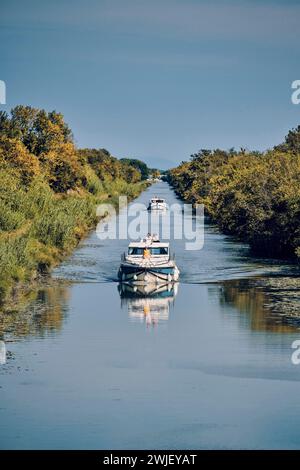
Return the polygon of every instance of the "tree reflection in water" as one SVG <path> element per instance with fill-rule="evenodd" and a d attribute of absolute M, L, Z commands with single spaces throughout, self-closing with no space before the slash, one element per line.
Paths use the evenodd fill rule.
<path fill-rule="evenodd" d="M 27 295 L 24 295 L 22 299 L 18 299 L 18 302 L 4 311 L 0 312 L 0 338 L 8 335 L 17 338 L 21 337 L 36 336 L 41 337 L 58 332 L 62 328 L 66 314 L 69 295 L 69 290 L 67 285 L 59 286 L 55 284 L 50 286 L 41 287 Z"/>
<path fill-rule="evenodd" d="M 173 303 L 178 290 L 178 284 L 169 284 L 161 286 L 151 285 L 139 285 L 119 284 L 118 288 L 121 299 L 121 304 L 122 308 L 127 308 L 129 317 L 131 321 L 145 322 L 147 326 L 155 326 L 160 322 L 167 321 L 169 317 L 170 307 Z"/>
<path fill-rule="evenodd" d="M 300 278 L 290 276 L 278 277 L 271 277 L 224 281 L 220 293 L 220 303 L 223 305 L 229 305 L 234 307 L 242 314 L 247 314 L 250 328 L 256 331 L 269 331 L 281 333 L 294 331 L 299 328 L 300 322 Z"/>

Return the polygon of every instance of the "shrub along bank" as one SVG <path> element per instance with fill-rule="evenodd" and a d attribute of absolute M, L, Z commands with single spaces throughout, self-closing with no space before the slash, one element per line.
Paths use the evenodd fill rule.
<path fill-rule="evenodd" d="M 173 186 L 177 194 L 185 200 L 194 203 L 203 203 L 207 214 L 219 227 L 224 233 L 236 235 L 242 240 L 249 243 L 255 253 L 266 256 L 300 259 L 300 126 L 289 132 L 283 144 L 265 152 L 250 152 L 243 149 L 236 151 L 232 149 L 228 151 L 217 149 L 212 151 L 203 149 L 196 154 L 192 155 L 190 160 L 169 171 L 168 180 Z"/>
<path fill-rule="evenodd" d="M 14 286 L 27 283 L 41 273 L 47 272 L 76 246 L 81 238 L 97 223 L 95 206 L 104 201 L 116 202 L 120 194 L 127 195 L 130 199 L 136 197 L 145 186 L 140 171 L 126 161 L 121 161 L 114 157 L 105 149 L 77 149 L 74 144 L 72 134 L 60 113 L 46 111 L 30 107 L 18 106 L 9 114 L 0 112 L 0 302 L 4 301 L 10 294 Z"/>

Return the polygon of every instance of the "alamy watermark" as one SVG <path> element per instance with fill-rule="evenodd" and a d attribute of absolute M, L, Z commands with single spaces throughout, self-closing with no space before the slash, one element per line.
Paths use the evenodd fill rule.
<path fill-rule="evenodd" d="M 0 104 L 4 104 L 5 106 L 6 102 L 6 85 L 4 81 L 2 80 L 0 80 Z"/>
<path fill-rule="evenodd" d="M 291 356 L 291 361 L 293 365 L 299 365 L 300 363 L 300 340 L 294 340 L 291 346 L 291 348 L 295 349 Z"/>
<path fill-rule="evenodd" d="M 127 196 L 119 196 L 119 208 L 111 204 L 100 204 L 97 208 L 97 215 L 100 219 L 96 231 L 98 238 L 102 240 L 109 239 L 129 239 L 135 241 L 142 239 L 148 234 L 156 234 L 159 239 L 167 240 L 171 239 L 180 240 L 185 240 L 185 250 L 199 250 L 203 248 L 204 244 L 204 207 L 201 203 L 194 207 L 190 204 L 185 204 L 181 205 L 177 203 L 169 205 L 167 209 L 162 211 L 156 210 L 152 211 L 148 211 L 146 205 L 141 203 L 132 203 L 128 205 Z"/>
<path fill-rule="evenodd" d="M 300 80 L 294 80 L 291 85 L 291 88 L 294 90 L 291 96 L 291 100 L 293 104 L 297 105 L 300 104 Z"/>

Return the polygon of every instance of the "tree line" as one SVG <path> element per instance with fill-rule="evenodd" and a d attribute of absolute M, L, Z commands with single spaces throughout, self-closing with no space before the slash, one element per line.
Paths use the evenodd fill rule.
<path fill-rule="evenodd" d="M 116 202 L 120 193 L 132 198 L 137 196 L 144 186 L 148 168 L 143 162 L 136 160 L 134 164 L 129 160 L 120 160 L 114 157 L 105 149 L 78 149 L 75 145 L 71 129 L 66 123 L 62 114 L 55 111 L 50 112 L 28 106 L 16 106 L 10 113 L 0 112 L 0 301 L 6 297 L 16 283 L 26 283 L 40 272 L 46 272 L 77 244 L 82 237 L 96 222 L 95 205 L 105 201 Z"/>
<path fill-rule="evenodd" d="M 177 168 L 171 169 L 168 173 L 168 180 L 173 186 L 177 194 L 185 200 L 195 204 L 200 203 L 204 204 L 207 216 L 226 234 L 234 235 L 243 241 L 248 242 L 255 253 L 266 256 L 300 259 L 300 126 L 290 131 L 282 144 L 264 152 L 250 151 L 243 149 L 237 151 L 233 148 L 227 151 L 218 149 L 212 150 L 203 149 L 191 156 L 190 161 L 181 163 Z"/>

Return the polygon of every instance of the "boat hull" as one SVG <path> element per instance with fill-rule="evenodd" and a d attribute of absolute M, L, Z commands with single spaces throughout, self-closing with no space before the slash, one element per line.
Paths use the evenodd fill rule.
<path fill-rule="evenodd" d="M 165 284 L 178 281 L 179 275 L 179 271 L 176 265 L 155 267 L 156 266 L 143 267 L 136 265 L 131 265 L 124 263 L 122 263 L 119 269 L 118 277 L 121 282 L 136 284 L 146 284 L 150 283 L 157 284 Z"/>
<path fill-rule="evenodd" d="M 148 284 L 138 285 L 127 283 L 119 283 L 118 286 L 119 293 L 122 299 L 126 299 L 137 298 L 141 299 L 156 298 L 174 298 L 177 294 L 178 287 L 178 283 L 156 284 Z"/>

